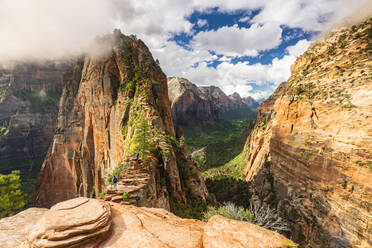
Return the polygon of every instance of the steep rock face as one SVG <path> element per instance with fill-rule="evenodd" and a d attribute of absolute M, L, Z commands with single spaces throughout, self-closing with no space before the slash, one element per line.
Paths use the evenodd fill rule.
<path fill-rule="evenodd" d="M 42 162 L 36 162 L 44 157 L 53 138 L 58 111 L 58 104 L 62 88 L 62 75 L 71 65 L 67 62 L 60 63 L 52 62 L 46 62 L 44 63 L 21 63 L 0 70 L 0 130 L 2 126 L 4 131 L 0 131 L 0 172 L 6 173 L 12 169 L 16 169 L 19 167 L 14 166 L 10 168 L 5 164 L 19 164 L 27 169 L 35 163 L 40 167 Z"/>
<path fill-rule="evenodd" d="M 245 178 L 253 183 L 257 198 L 276 206 L 279 212 L 292 223 L 292 239 L 300 243 L 301 247 L 370 247 L 372 243 L 372 169 L 372 107 L 371 51 L 372 25 L 371 19 L 355 26 L 335 30 L 312 45 L 305 54 L 298 59 L 291 69 L 292 74 L 287 83 L 281 85 L 273 96 L 263 103 L 260 107 L 254 130 L 248 140 L 245 149 L 248 156 Z"/>
<path fill-rule="evenodd" d="M 219 88 L 214 86 L 202 87 L 198 87 L 186 79 L 178 77 L 172 77 L 168 79 L 169 96 L 170 100 L 172 117 L 177 125 L 194 125 L 199 124 L 203 125 L 208 124 L 214 124 L 222 115 L 224 113 L 228 111 L 238 111 L 243 109 L 246 110 L 249 108 L 256 108 L 257 106 L 253 98 L 241 98 L 238 92 L 228 96 Z"/>
<path fill-rule="evenodd" d="M 146 191 L 138 197 L 141 206 L 158 207 L 175 209 L 178 203 L 186 204 L 191 199 L 205 200 L 207 193 L 202 177 L 196 165 L 188 159 L 181 145 L 176 138 L 170 112 L 166 77 L 153 59 L 151 54 L 143 42 L 133 37 L 124 36 L 118 30 L 112 35 L 104 36 L 100 41 L 102 48 L 108 53 L 98 56 L 87 56 L 84 62 L 77 63 L 71 72 L 65 75 L 63 80 L 64 84 L 57 125 L 57 130 L 45 160 L 32 197 L 32 203 L 37 206 L 50 206 L 58 202 L 80 196 L 95 196 L 104 191 L 108 173 L 119 170 L 125 173 L 128 157 L 138 152 L 145 161 L 144 165 L 151 177 L 146 184 Z"/>
<path fill-rule="evenodd" d="M 203 248 L 235 247 L 250 248 L 277 248 L 295 244 L 279 234 L 247 222 L 230 220 L 218 215 L 213 217 L 206 223 L 197 220 L 180 218 L 163 209 L 149 208 L 141 208 L 133 206 L 126 206 L 82 197 L 59 203 L 49 210 L 35 208 L 26 210 L 14 216 L 0 220 L 0 247 L 5 248 L 16 248 L 79 247 L 83 248 L 94 247 L 106 247 L 153 248 L 157 247 L 166 248 L 170 247 Z M 18 225 L 16 230 L 14 224 Z"/>
<path fill-rule="evenodd" d="M 213 103 L 197 86 L 186 79 L 177 77 L 173 77 L 168 79 L 168 90 L 172 116 L 174 122 L 180 125 L 210 124 L 214 124 L 221 114 Z"/>
<path fill-rule="evenodd" d="M 242 99 L 244 103 L 253 108 L 257 108 L 259 105 L 259 104 L 256 100 L 249 96 L 247 97 L 243 97 Z"/>

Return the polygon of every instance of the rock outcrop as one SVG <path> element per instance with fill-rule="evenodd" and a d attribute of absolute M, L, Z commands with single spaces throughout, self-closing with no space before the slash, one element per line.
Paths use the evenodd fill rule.
<path fill-rule="evenodd" d="M 303 247 L 372 247 L 372 121 L 372 64 L 371 59 L 372 19 L 354 26 L 335 30 L 315 43 L 299 58 L 291 68 L 292 74 L 289 80 L 281 85 L 273 95 L 261 105 L 254 129 L 246 144 L 245 150 L 248 159 L 245 174 L 248 181 L 252 182 L 256 197 L 276 207 L 279 212 L 291 222 L 291 238 Z"/>
<path fill-rule="evenodd" d="M 109 174 L 125 174 L 129 167 L 128 158 L 135 153 L 139 153 L 148 176 L 142 193 L 136 196 L 139 206 L 156 207 L 174 210 L 180 205 L 189 203 L 191 199 L 204 202 L 208 194 L 199 170 L 195 164 L 187 158 L 187 152 L 175 133 L 170 111 L 166 77 L 152 57 L 151 53 L 144 43 L 133 36 L 128 37 L 116 30 L 113 34 L 102 37 L 99 42 L 106 54 L 86 56 L 85 60 L 78 63 L 63 78 L 63 88 L 55 136 L 47 154 L 31 200 L 33 205 L 48 207 L 56 203 L 79 196 L 92 197 L 105 194 Z M 133 186 L 137 183 L 133 180 Z"/>
<path fill-rule="evenodd" d="M 50 210 L 33 208 L 24 211 L 14 216 L 0 220 L 0 247 L 8 248 L 87 247 L 102 247 L 154 248 L 159 247 L 212 248 L 233 247 L 250 248 L 274 248 L 295 246 L 293 242 L 279 234 L 247 222 L 235 221 L 217 215 L 211 218 L 207 223 L 191 219 L 182 219 L 163 209 L 148 208 L 122 205 L 115 203 L 109 203 L 99 200 L 84 198 L 77 198 L 56 204 Z"/>
<path fill-rule="evenodd" d="M 174 121 L 177 125 L 214 124 L 216 120 L 220 117 L 221 113 L 217 107 L 197 86 L 186 79 L 177 77 L 173 77 L 168 79 L 168 90 L 172 117 Z"/>
<path fill-rule="evenodd" d="M 40 168 L 44 157 L 53 138 L 57 117 L 59 100 L 62 90 L 62 75 L 70 68 L 72 63 L 66 62 L 61 63 L 53 62 L 45 62 L 43 63 L 18 63 L 8 68 L 0 69 L 0 130 L 0 162 L 0 172 L 7 173 L 11 170 L 16 169 L 30 169 L 33 165 L 38 169 Z"/>
<path fill-rule="evenodd" d="M 192 125 L 199 125 L 214 124 L 226 111 L 245 111 L 255 109 L 258 105 L 253 98 L 248 97 L 246 98 L 241 98 L 238 92 L 228 96 L 219 88 L 214 86 L 202 87 L 197 86 L 186 79 L 178 77 L 170 77 L 168 81 L 169 96 L 171 108 L 172 118 L 177 125 L 191 126 Z"/>

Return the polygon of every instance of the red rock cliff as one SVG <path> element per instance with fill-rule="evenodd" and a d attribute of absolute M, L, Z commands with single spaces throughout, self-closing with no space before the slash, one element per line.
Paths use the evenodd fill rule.
<path fill-rule="evenodd" d="M 253 183 L 257 198 L 276 206 L 280 213 L 290 221 L 292 226 L 291 238 L 303 247 L 372 247 L 372 113 L 372 64 L 371 59 L 372 19 L 363 23 L 334 31 L 313 44 L 304 55 L 300 57 L 292 67 L 292 74 L 287 83 L 281 85 L 273 96 L 261 105 L 255 128 L 248 140 L 245 149 L 248 154 L 246 172 L 246 179 Z"/>
<path fill-rule="evenodd" d="M 170 112 L 166 77 L 159 67 L 154 61 L 150 52 L 144 43 L 134 37 L 125 36 L 116 30 L 113 35 L 106 36 L 100 41 L 107 51 L 107 44 L 114 44 L 104 56 L 87 56 L 83 62 L 77 63 L 73 69 L 64 76 L 64 85 L 58 119 L 57 130 L 43 165 L 32 199 L 33 204 L 39 206 L 50 206 L 58 202 L 79 196 L 96 196 L 105 190 L 107 175 L 117 168 L 126 167 L 127 158 L 138 151 L 144 161 L 150 178 L 146 186 L 148 190 L 141 195 L 141 206 L 169 208 L 180 203 L 186 203 L 192 198 L 206 199 L 207 193 L 203 180 L 198 169 L 188 158 L 180 143 L 176 138 Z"/>

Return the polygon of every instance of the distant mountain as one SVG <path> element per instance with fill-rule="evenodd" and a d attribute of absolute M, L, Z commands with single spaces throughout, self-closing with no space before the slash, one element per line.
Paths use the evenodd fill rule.
<path fill-rule="evenodd" d="M 217 86 L 199 87 L 194 84 L 185 78 L 176 77 L 172 77 L 168 79 L 168 92 L 170 101 L 172 117 L 175 123 L 179 125 L 192 125 L 199 124 L 203 125 L 210 124 L 214 124 L 222 115 L 224 113 L 228 111 L 233 111 L 246 110 L 251 108 L 253 109 L 258 107 L 258 103 L 251 97 L 243 98 L 237 93 L 228 96 Z"/>

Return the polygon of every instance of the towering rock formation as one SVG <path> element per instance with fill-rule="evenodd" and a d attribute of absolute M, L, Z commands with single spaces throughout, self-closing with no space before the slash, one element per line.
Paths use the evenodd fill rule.
<path fill-rule="evenodd" d="M 79 196 L 97 196 L 100 192 L 104 192 L 108 174 L 114 171 L 126 171 L 128 157 L 135 153 L 140 153 L 150 179 L 146 181 L 146 191 L 137 196 L 142 206 L 157 207 L 174 210 L 177 206 L 188 203 L 191 199 L 204 201 L 207 195 L 205 185 L 197 166 L 187 158 L 187 153 L 176 135 L 171 118 L 166 77 L 154 60 L 150 52 L 144 43 L 133 36 L 128 37 L 116 30 L 113 35 L 104 36 L 99 42 L 106 54 L 86 56 L 85 60 L 77 63 L 71 71 L 64 76 L 63 81 L 64 86 L 59 111 L 56 133 L 45 160 L 32 199 L 33 204 L 39 206 L 50 206 L 58 202 Z"/>
<path fill-rule="evenodd" d="M 372 96 L 372 49 L 372 19 L 351 27 L 335 30 L 312 45 L 296 62 L 291 68 L 292 74 L 288 82 L 282 84 L 273 95 L 260 106 L 254 130 L 247 141 L 245 149 L 248 159 L 245 174 L 247 180 L 253 183 L 256 195 L 260 199 L 277 207 L 278 211 L 290 221 L 292 226 L 292 239 L 300 243 L 300 247 L 372 247 Z"/>
<path fill-rule="evenodd" d="M 168 79 L 169 96 L 170 100 L 172 117 L 176 124 L 181 125 L 197 125 L 214 124 L 222 115 L 224 113 L 228 111 L 235 111 L 253 109 L 257 107 L 255 100 L 251 98 L 241 98 L 238 92 L 228 96 L 219 88 L 214 86 L 202 87 L 198 87 L 186 79 L 178 77 L 172 77 Z"/>
<path fill-rule="evenodd" d="M 175 123 L 179 125 L 212 124 L 219 118 L 221 113 L 217 107 L 197 86 L 186 79 L 177 77 L 173 77 L 168 79 L 168 89 L 169 97 L 171 108 L 172 117 Z"/>
<path fill-rule="evenodd" d="M 259 103 L 253 98 L 249 96 L 247 97 L 242 98 L 242 101 L 249 106 L 253 108 L 257 108 L 259 105 Z"/>
<path fill-rule="evenodd" d="M 72 63 L 65 62 L 61 63 L 53 62 L 46 62 L 44 63 L 19 63 L 4 69 L 0 69 L 0 171 L 6 174 L 9 170 L 16 169 L 20 167 L 28 168 L 34 164 L 40 168 L 42 162 L 36 162 L 44 157 L 53 138 L 58 111 L 58 104 L 62 89 L 62 74 L 70 67 Z"/>

